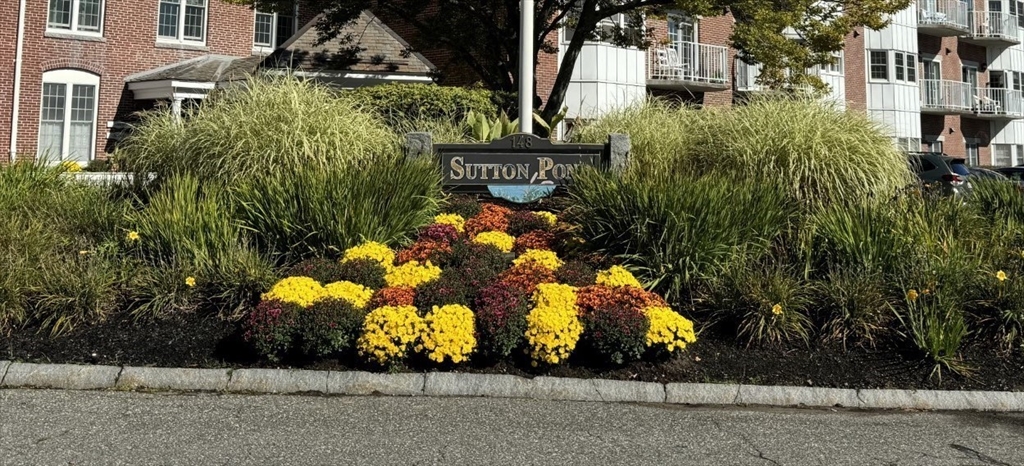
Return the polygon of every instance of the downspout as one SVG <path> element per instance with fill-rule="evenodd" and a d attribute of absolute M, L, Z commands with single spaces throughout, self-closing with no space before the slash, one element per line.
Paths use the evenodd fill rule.
<path fill-rule="evenodd" d="M 14 85 L 11 130 L 9 160 L 11 163 L 15 162 L 17 149 L 18 127 L 20 105 L 22 61 L 24 45 L 25 27 L 25 20 L 27 5 L 27 0 L 20 0 L 18 23 L 17 43 L 15 63 Z"/>

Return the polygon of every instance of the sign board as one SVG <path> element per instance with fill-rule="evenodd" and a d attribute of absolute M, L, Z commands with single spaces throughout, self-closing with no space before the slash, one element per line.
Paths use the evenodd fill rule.
<path fill-rule="evenodd" d="M 535 186 L 563 186 L 570 183 L 572 172 L 584 165 L 599 167 L 607 165 L 610 157 L 609 147 L 605 144 L 565 144 L 557 143 L 525 133 L 519 133 L 485 144 L 439 144 L 432 147 L 439 157 L 445 186 L 454 187 Z"/>

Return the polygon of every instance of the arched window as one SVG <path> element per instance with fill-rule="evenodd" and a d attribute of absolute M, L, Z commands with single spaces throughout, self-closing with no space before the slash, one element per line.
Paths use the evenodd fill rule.
<path fill-rule="evenodd" d="M 88 72 L 69 69 L 62 69 L 45 72 L 43 78 L 38 154 L 40 158 L 52 161 L 68 160 L 85 163 L 94 158 L 96 118 L 98 101 L 99 76 Z"/>

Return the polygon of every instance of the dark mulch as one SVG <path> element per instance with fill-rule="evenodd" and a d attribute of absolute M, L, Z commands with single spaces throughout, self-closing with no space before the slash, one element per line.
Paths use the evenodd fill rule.
<path fill-rule="evenodd" d="M 1024 391 L 1024 355 L 1020 350 L 1007 354 L 993 343 L 981 341 L 970 342 L 962 357 L 974 372 L 968 377 L 943 372 L 942 378 L 931 376 L 932 368 L 913 353 L 899 348 L 848 348 L 832 346 L 773 348 L 744 348 L 720 338 L 706 336 L 678 357 L 658 362 L 638 362 L 615 368 L 591 367 L 580 361 L 572 361 L 567 365 L 541 370 L 531 368 L 524 357 L 511 362 L 483 363 L 446 368 L 450 370 L 481 373 L 505 373 L 525 376 L 546 375 L 550 376 L 669 382 L 732 382 L 768 385 L 798 385 L 849 388 L 900 388 L 998 390 Z M 186 316 L 156 321 L 133 322 L 128 316 L 115 316 L 103 323 L 76 328 L 72 333 L 56 338 L 30 330 L 17 331 L 6 337 L 0 347 L 0 359 L 45 363 L 72 363 L 180 367 L 294 367 L 314 369 L 371 369 L 359 364 L 347 364 L 339 360 L 291 361 L 276 365 L 258 359 L 238 336 L 237 326 L 210 316 Z M 436 370 L 436 366 L 413 362 L 405 370 Z"/>

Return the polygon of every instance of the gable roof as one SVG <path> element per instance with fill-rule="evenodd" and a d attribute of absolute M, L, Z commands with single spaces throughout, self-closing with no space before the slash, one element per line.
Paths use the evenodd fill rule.
<path fill-rule="evenodd" d="M 131 83 L 135 82 L 168 80 L 213 83 L 246 79 L 261 63 L 262 57 L 249 57 L 241 58 L 223 55 L 209 54 L 182 61 L 133 74 L 125 78 L 126 82 Z"/>
<path fill-rule="evenodd" d="M 340 71 L 344 70 L 393 74 L 430 75 L 435 69 L 434 65 L 419 53 L 411 52 L 409 44 L 369 11 L 363 11 L 354 22 L 344 27 L 339 36 L 323 44 L 317 45 L 318 33 L 315 26 L 322 16 L 318 16 L 306 24 L 291 38 L 266 59 L 265 66 L 290 68 L 297 71 L 312 72 Z"/>

